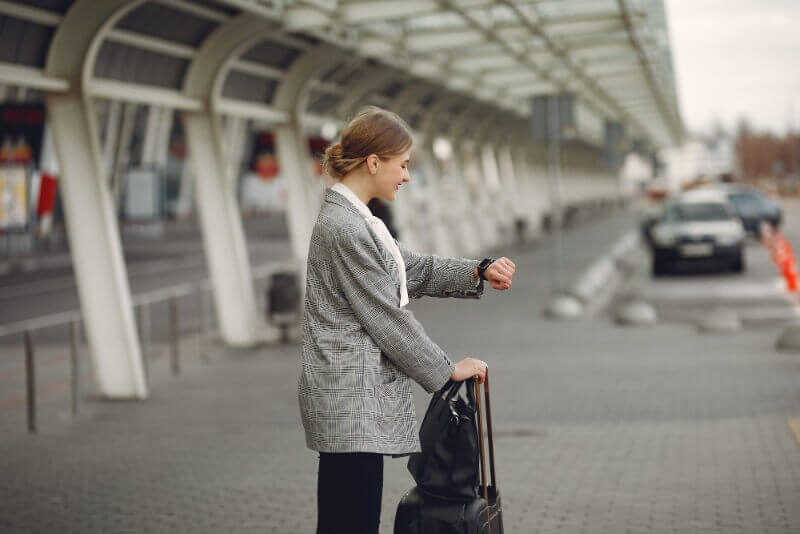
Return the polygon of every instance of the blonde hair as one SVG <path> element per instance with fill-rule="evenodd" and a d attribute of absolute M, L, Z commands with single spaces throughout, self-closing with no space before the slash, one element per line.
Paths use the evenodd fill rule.
<path fill-rule="evenodd" d="M 323 161 L 323 167 L 326 173 L 333 178 L 339 180 L 364 163 L 369 155 L 374 154 L 383 159 L 401 154 L 412 146 L 412 139 L 409 126 L 396 113 L 374 106 L 369 106 L 361 111 L 351 120 L 342 133 L 338 142 L 331 145 L 326 149 Z"/>

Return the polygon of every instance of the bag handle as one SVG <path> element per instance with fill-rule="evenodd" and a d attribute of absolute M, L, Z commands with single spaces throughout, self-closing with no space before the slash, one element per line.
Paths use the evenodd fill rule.
<path fill-rule="evenodd" d="M 458 382 L 448 379 L 448 381 L 437 394 L 444 400 L 448 402 L 454 398 L 458 394 L 458 390 L 459 390 L 463 382 Z"/>
<path fill-rule="evenodd" d="M 478 421 L 478 429 L 480 444 L 481 480 L 481 488 L 487 504 L 487 522 L 490 534 L 491 534 L 491 508 L 489 504 L 488 488 L 486 482 L 486 474 L 483 421 L 480 394 L 480 386 L 477 380 L 474 380 Z M 484 380 L 484 390 L 486 409 L 487 429 L 489 448 L 489 459 L 491 479 L 491 486 L 497 491 L 495 468 L 494 448 L 490 406 L 489 383 L 488 368 Z"/>

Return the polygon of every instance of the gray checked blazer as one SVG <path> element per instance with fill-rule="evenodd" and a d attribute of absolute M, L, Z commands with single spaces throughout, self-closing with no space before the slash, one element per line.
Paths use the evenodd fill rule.
<path fill-rule="evenodd" d="M 428 392 L 439 390 L 451 376 L 454 366 L 443 350 L 430 339 L 411 311 L 399 307 L 399 280 L 394 259 L 355 207 L 341 194 L 328 189 L 311 237 L 307 267 L 307 282 L 303 324 L 302 369 L 298 385 L 298 397 L 308 448 L 323 452 L 366 452 L 399 455 L 420 451 L 411 387 L 412 378 Z M 409 299 L 423 296 L 477 298 L 483 293 L 483 284 L 475 282 L 473 274 L 477 261 L 417 254 L 400 247 L 406 268 Z"/>

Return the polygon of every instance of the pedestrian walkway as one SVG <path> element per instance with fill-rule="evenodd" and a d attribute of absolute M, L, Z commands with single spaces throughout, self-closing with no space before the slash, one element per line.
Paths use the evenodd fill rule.
<path fill-rule="evenodd" d="M 481 301 L 424 299 L 411 305 L 428 332 L 453 358 L 475 355 L 490 362 L 499 483 L 503 494 L 506 533 L 795 533 L 800 531 L 800 448 L 788 426 L 789 419 L 800 418 L 800 360 L 771 350 L 777 331 L 767 328 L 729 337 L 701 336 L 685 325 L 666 325 L 643 329 L 617 328 L 603 315 L 574 322 L 549 322 L 540 315 L 549 297 L 547 239 L 506 253 L 518 264 L 513 289 L 505 294 L 489 290 Z M 310 533 L 314 531 L 316 455 L 305 448 L 295 395 L 300 349 L 296 344 L 247 350 L 217 349 L 208 365 L 187 365 L 182 376 L 155 384 L 150 400 L 133 404 L 86 400 L 84 414 L 72 421 L 52 421 L 35 436 L 5 432 L 0 439 L 0 532 L 85 533 L 165 532 Z M 571 279 L 635 223 L 632 215 L 620 214 L 587 222 L 564 233 L 563 280 Z M 412 483 L 403 460 L 386 459 L 382 534 L 391 533 L 396 503 Z M 428 398 L 419 388 L 415 396 L 420 417 Z"/>

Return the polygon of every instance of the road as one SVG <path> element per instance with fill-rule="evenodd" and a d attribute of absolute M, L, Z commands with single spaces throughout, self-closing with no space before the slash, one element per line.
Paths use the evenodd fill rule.
<path fill-rule="evenodd" d="M 772 348 L 780 325 L 763 325 L 732 335 L 702 335 L 683 321 L 664 322 L 648 328 L 620 328 L 604 314 L 563 322 L 545 321 L 541 312 L 549 299 L 548 238 L 537 245 L 504 251 L 518 264 L 514 287 L 508 292 L 488 291 L 480 301 L 421 299 L 410 306 L 431 337 L 455 359 L 474 354 L 490 364 L 498 482 L 503 496 L 505 532 L 523 534 L 578 533 L 795 534 L 800 530 L 800 447 L 789 425 L 800 418 L 799 377 L 796 354 L 778 353 Z M 85 397 L 80 416 L 43 419 L 40 435 L 28 437 L 21 426 L 6 425 L 0 437 L 0 530 L 27 532 L 259 532 L 290 533 L 313 532 L 316 455 L 304 447 L 296 396 L 299 345 L 295 344 L 231 350 L 216 344 L 209 364 L 188 366 L 180 377 L 157 381 L 147 402 L 113 403 Z M 600 220 L 564 233 L 564 270 L 577 274 L 610 242 L 632 226 L 632 219 Z M 402 460 L 387 459 L 381 534 L 389 534 L 399 498 L 413 483 Z M 710 286 L 734 282 L 728 275 L 703 274 L 645 282 L 646 287 L 683 282 Z M 420 418 L 430 397 L 416 388 L 416 407 Z M 741 279 L 758 284 L 759 268 Z"/>

